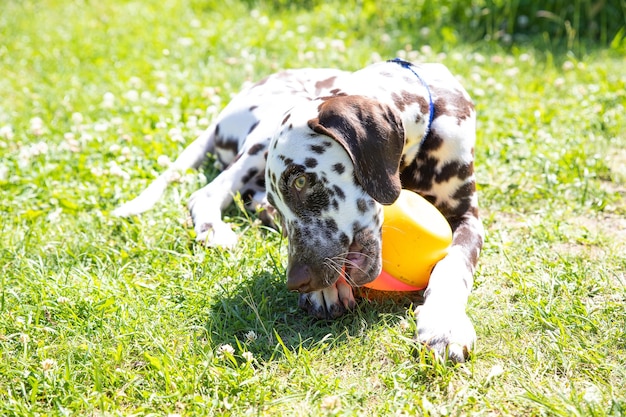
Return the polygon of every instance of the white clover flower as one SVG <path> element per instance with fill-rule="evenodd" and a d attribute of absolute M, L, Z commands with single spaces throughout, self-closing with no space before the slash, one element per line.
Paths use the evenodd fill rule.
<path fill-rule="evenodd" d="M 345 52 L 346 49 L 344 41 L 341 39 L 333 39 L 332 41 L 331 39 L 330 46 L 331 48 L 340 52 Z"/>
<path fill-rule="evenodd" d="M 0 137 L 3 138 L 10 140 L 14 138 L 14 132 L 11 125 L 6 125 L 1 127 L 0 128 Z"/>
<path fill-rule="evenodd" d="M 182 46 L 183 47 L 188 47 L 192 45 L 193 45 L 194 42 L 193 38 L 187 37 L 182 37 L 178 39 L 178 44 Z"/>
<path fill-rule="evenodd" d="M 38 156 L 39 155 L 48 153 L 49 148 L 47 143 L 41 140 L 40 142 L 33 144 L 28 147 L 22 148 L 20 151 L 20 157 L 24 157 L 25 159 L 29 159 L 34 156 Z"/>
<path fill-rule="evenodd" d="M 183 136 L 181 130 L 177 128 L 173 128 L 169 130 L 168 134 L 173 141 L 178 142 L 183 142 L 185 141 Z"/>
<path fill-rule="evenodd" d="M 130 175 L 126 172 L 119 166 L 117 164 L 114 160 L 109 163 L 109 171 L 110 175 L 122 177 L 125 181 L 130 179 Z"/>
<path fill-rule="evenodd" d="M 217 350 L 218 355 L 219 357 L 223 357 L 226 354 L 232 355 L 235 353 L 235 349 L 229 344 L 224 344 L 220 346 L 219 346 Z"/>
<path fill-rule="evenodd" d="M 247 342 L 253 342 L 257 340 L 258 338 L 257 334 L 252 330 L 249 330 L 244 336 Z"/>
<path fill-rule="evenodd" d="M 590 384 L 585 390 L 583 397 L 584 401 L 589 404 L 595 404 L 600 405 L 602 402 L 602 393 L 598 387 L 592 384 Z"/>
<path fill-rule="evenodd" d="M 322 399 L 321 407 L 326 410 L 330 410 L 330 411 L 338 409 L 341 407 L 341 399 L 339 396 L 335 395 L 330 395 L 332 396 L 327 396 Z"/>
<path fill-rule="evenodd" d="M 169 157 L 165 155 L 160 155 L 157 159 L 157 164 L 160 166 L 164 167 L 168 167 L 171 165 L 171 161 Z"/>
<path fill-rule="evenodd" d="M 486 60 L 485 56 L 482 56 L 484 55 L 478 53 L 474 53 L 473 56 L 473 60 L 477 62 L 478 63 L 484 63 Z"/>
<path fill-rule="evenodd" d="M 210 102 L 215 105 L 218 106 L 221 104 L 221 97 L 218 95 L 214 95 L 210 97 Z"/>
<path fill-rule="evenodd" d="M 405 319 L 401 319 L 399 323 L 399 328 L 400 326 L 401 330 L 406 331 L 410 329 L 410 323 Z"/>
<path fill-rule="evenodd" d="M 102 168 L 100 167 L 92 167 L 90 170 L 91 174 L 95 177 L 101 177 L 104 173 Z"/>
<path fill-rule="evenodd" d="M 158 83 L 156 86 L 157 93 L 164 94 L 164 95 L 168 93 L 168 86 L 164 83 Z"/>
<path fill-rule="evenodd" d="M 254 360 L 254 356 L 251 352 L 247 351 L 242 353 L 242 357 L 247 361 L 245 362 L 251 362 Z"/>
<path fill-rule="evenodd" d="M 95 123 L 93 127 L 95 132 L 103 132 L 107 131 L 109 127 L 109 123 L 106 121 L 100 121 L 96 123 Z"/>
<path fill-rule="evenodd" d="M 516 77 L 519 73 L 519 68 L 515 67 L 505 70 L 504 73 L 505 75 L 511 77 Z"/>
<path fill-rule="evenodd" d="M 214 87 L 208 86 L 210 87 L 204 87 L 202 93 L 202 97 L 205 98 L 211 97 L 217 94 L 217 91 L 215 87 Z"/>
<path fill-rule="evenodd" d="M 30 120 L 30 131 L 33 135 L 37 136 L 41 136 L 44 132 L 44 124 L 43 120 L 39 117 L 35 117 Z"/>
<path fill-rule="evenodd" d="M 59 296 L 56 301 L 57 301 L 58 304 L 65 304 L 69 303 L 70 299 L 67 297 L 63 296 Z"/>
<path fill-rule="evenodd" d="M 140 96 L 142 101 L 150 101 L 152 98 L 152 94 L 148 91 L 143 91 Z"/>
<path fill-rule="evenodd" d="M 57 364 L 55 360 L 49 358 L 44 360 L 41 363 L 41 367 L 44 373 L 47 373 L 51 371 L 55 368 Z"/>
<path fill-rule="evenodd" d="M 62 136 L 65 140 L 65 143 L 63 147 L 64 149 L 68 149 L 71 152 L 80 152 L 80 142 L 76 140 L 76 139 L 73 133 L 69 132 Z"/>
<path fill-rule="evenodd" d="M 127 157 L 131 155 L 132 153 L 131 149 L 127 146 L 125 146 L 121 148 L 121 155 L 125 156 Z"/>
<path fill-rule="evenodd" d="M 82 114 L 78 112 L 74 112 L 71 116 L 72 123 L 73 123 L 76 125 L 82 124 L 84 120 L 84 118 Z"/>
<path fill-rule="evenodd" d="M 198 117 L 194 115 L 190 115 L 192 116 L 189 116 L 187 121 L 185 125 L 188 129 L 193 129 L 197 127 L 198 125 Z"/>
<path fill-rule="evenodd" d="M 133 76 L 129 79 L 128 83 L 131 88 L 138 88 L 142 85 L 142 81 L 139 77 Z"/>
<path fill-rule="evenodd" d="M 106 92 L 103 96 L 102 107 L 107 108 L 111 108 L 114 106 L 115 102 L 115 96 L 114 94 L 110 92 Z"/>
<path fill-rule="evenodd" d="M 56 208 L 56 209 L 47 214 L 47 221 L 50 223 L 56 223 L 60 217 L 62 210 L 61 208 Z"/>
<path fill-rule="evenodd" d="M 575 64 L 572 62 L 568 60 L 563 63 L 562 68 L 565 71 L 569 71 L 574 69 L 575 68 Z"/>

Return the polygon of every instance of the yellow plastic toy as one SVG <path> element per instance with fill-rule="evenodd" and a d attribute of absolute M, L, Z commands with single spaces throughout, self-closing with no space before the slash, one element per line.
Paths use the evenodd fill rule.
<path fill-rule="evenodd" d="M 426 287 L 432 270 L 436 263 L 447 254 L 452 241 L 452 232 L 448 223 L 441 213 L 431 204 L 421 196 L 409 190 L 402 190 L 400 196 L 392 205 L 384 206 L 384 219 L 382 231 L 382 253 L 383 271 L 374 281 L 364 285 L 368 288 L 383 291 L 416 291 Z"/>

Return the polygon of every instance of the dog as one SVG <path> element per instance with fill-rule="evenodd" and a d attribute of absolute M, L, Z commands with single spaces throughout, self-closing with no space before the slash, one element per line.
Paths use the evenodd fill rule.
<path fill-rule="evenodd" d="M 438 358 L 461 362 L 467 359 L 476 339 L 474 327 L 466 313 L 466 306 L 484 237 L 484 230 L 479 217 L 474 168 L 476 113 L 469 95 L 454 76 L 442 64 L 415 64 L 397 59 L 373 64 L 353 73 L 330 69 L 305 69 L 280 72 L 246 88 L 230 102 L 208 129 L 186 148 L 171 166 L 137 197 L 114 211 L 116 216 L 130 216 L 148 210 L 157 202 L 168 184 L 176 178 L 178 172 L 200 167 L 210 152 L 224 168 L 215 179 L 191 195 L 188 205 L 198 240 L 208 246 L 233 247 L 238 237 L 220 216 L 238 191 L 252 210 L 260 210 L 268 223 L 278 214 L 288 241 L 287 288 L 300 293 L 299 306 L 320 320 L 336 318 L 353 309 L 356 303 L 353 290 L 375 279 L 382 269 L 381 252 L 382 206 L 394 203 L 402 188 L 417 192 L 433 204 L 449 222 L 453 232 L 453 241 L 448 254 L 435 265 L 417 313 L 418 340 L 430 348 Z"/>

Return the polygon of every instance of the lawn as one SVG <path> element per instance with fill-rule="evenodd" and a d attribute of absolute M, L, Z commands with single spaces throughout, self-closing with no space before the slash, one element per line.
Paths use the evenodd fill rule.
<path fill-rule="evenodd" d="M 397 0 L 384 7 L 370 1 L 279 1 L 271 5 L 251 0 L 162 1 L 4 0 L 0 12 L 0 415 L 255 415 L 602 416 L 626 416 L 626 45 L 622 33 L 594 44 L 571 36 L 563 46 L 549 35 L 495 40 L 493 33 L 477 41 L 422 7 L 413 15 L 410 2 Z M 140 192 L 211 120 L 243 84 L 282 68 L 312 66 L 357 69 L 368 63 L 397 56 L 415 61 L 441 61 L 457 74 L 476 102 L 479 120 L 476 158 L 481 214 L 488 233 L 468 308 L 479 338 L 470 362 L 460 365 L 440 364 L 413 340 L 415 325 L 411 309 L 389 301 L 361 302 L 354 313 L 333 322 L 314 321 L 297 308 L 297 295 L 287 292 L 284 281 L 287 241 L 235 206 L 226 213 L 242 240 L 233 251 L 203 248 L 194 242 L 185 207 L 189 194 L 215 175 L 214 169 L 184 174 L 152 212 L 129 219 L 113 218 L 111 211 Z M 439 20 L 415 27 L 421 16 Z"/>

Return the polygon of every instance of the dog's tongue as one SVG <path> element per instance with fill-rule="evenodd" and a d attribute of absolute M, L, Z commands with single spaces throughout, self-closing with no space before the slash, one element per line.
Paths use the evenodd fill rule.
<path fill-rule="evenodd" d="M 348 269 L 363 269 L 363 265 L 365 261 L 365 257 L 362 252 L 364 248 L 359 244 L 355 242 L 350 245 L 348 252 L 348 254 L 346 257 L 346 262 L 344 266 L 347 266 Z"/>

